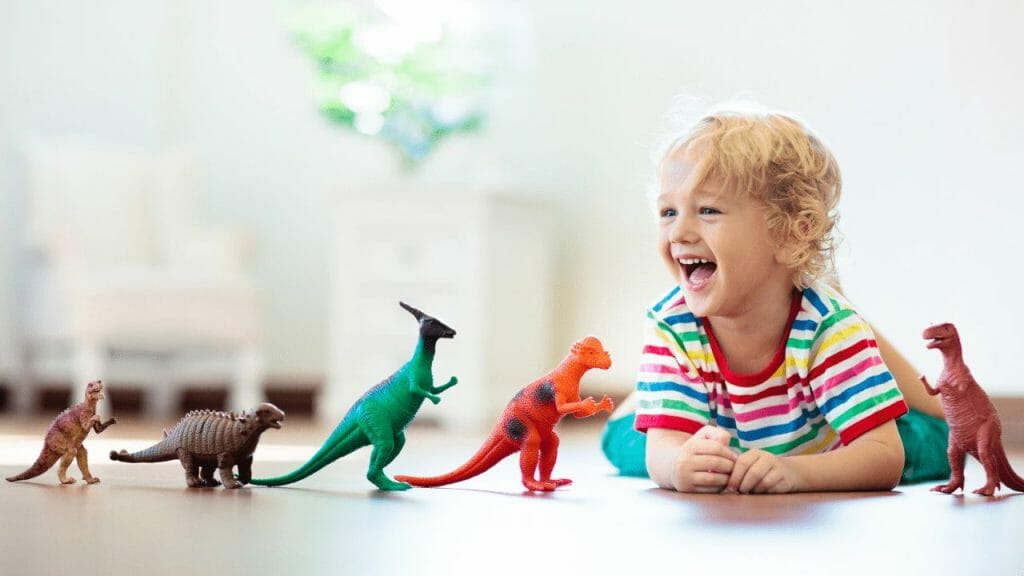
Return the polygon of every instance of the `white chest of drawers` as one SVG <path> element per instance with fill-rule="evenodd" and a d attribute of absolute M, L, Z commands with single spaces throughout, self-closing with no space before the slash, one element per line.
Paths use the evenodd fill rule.
<path fill-rule="evenodd" d="M 442 394 L 440 405 L 425 401 L 417 419 L 433 420 L 448 428 L 470 429 L 490 426 L 514 392 L 552 367 L 562 355 L 551 350 L 551 331 L 554 312 L 552 222 L 550 212 L 541 204 L 487 194 L 448 197 L 408 195 L 378 196 L 340 203 L 337 209 L 329 301 L 329 365 L 326 386 L 318 404 L 318 416 L 325 422 L 337 422 L 362 393 L 394 372 L 411 357 L 419 331 L 415 319 L 398 305 L 399 299 L 443 321 L 457 331 L 455 339 L 438 341 L 434 365 L 435 386 L 443 384 L 454 374 L 460 383 Z"/>

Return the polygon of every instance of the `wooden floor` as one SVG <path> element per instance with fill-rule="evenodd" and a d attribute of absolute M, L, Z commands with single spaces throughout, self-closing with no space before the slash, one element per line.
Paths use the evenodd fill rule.
<path fill-rule="evenodd" d="M 514 457 L 474 480 L 439 489 L 415 489 L 400 493 L 379 493 L 363 478 L 369 454 L 365 449 L 337 462 L 308 479 L 285 488 L 187 489 L 178 463 L 134 464 L 109 462 L 108 450 L 145 448 L 160 435 L 161 424 L 124 422 L 87 441 L 93 473 L 103 480 L 98 485 L 57 486 L 55 469 L 32 481 L 0 484 L 0 516 L 6 525 L 0 543 L 0 574 L 275 574 L 517 574 L 680 574 L 1024 574 L 1024 495 L 1008 491 L 995 498 L 931 493 L 927 485 L 906 487 L 890 493 L 849 493 L 772 496 L 682 495 L 656 489 L 648 480 L 616 477 L 599 452 L 597 427 L 565 429 L 556 476 L 569 476 L 575 483 L 552 494 L 524 493 L 519 481 Z M 410 427 L 408 443 L 388 473 L 432 474 L 453 469 L 473 452 L 482 436 L 459 435 Z M 327 430 L 288 421 L 282 431 L 268 430 L 256 455 L 256 476 L 288 472 L 315 450 Z M 0 419 L 0 475 L 5 477 L 28 467 L 38 451 L 46 421 L 13 421 Z M 970 489 L 983 484 L 983 471 L 973 462 L 967 473 Z M 1016 470 L 1024 472 L 1024 453 L 1013 453 Z"/>

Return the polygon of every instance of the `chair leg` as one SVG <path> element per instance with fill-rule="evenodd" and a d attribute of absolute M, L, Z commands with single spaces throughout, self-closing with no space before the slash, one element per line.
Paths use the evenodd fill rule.
<path fill-rule="evenodd" d="M 164 358 L 156 372 L 158 374 L 147 391 L 144 403 L 144 410 L 147 417 L 155 419 L 168 419 L 176 416 L 177 408 L 176 403 L 178 392 L 173 376 L 177 374 L 174 364 L 175 360 L 171 354 Z"/>
<path fill-rule="evenodd" d="M 10 405 L 13 412 L 19 415 L 26 415 L 32 413 L 36 408 L 36 383 L 34 377 L 34 355 L 30 344 L 23 344 L 17 358 L 17 362 L 11 384 L 10 395 Z"/>
<path fill-rule="evenodd" d="M 256 345 L 245 345 L 236 352 L 236 364 L 234 377 L 227 402 L 228 410 L 247 410 L 254 407 L 263 399 L 264 395 L 262 388 L 263 367 L 263 356 L 260 347 Z"/>

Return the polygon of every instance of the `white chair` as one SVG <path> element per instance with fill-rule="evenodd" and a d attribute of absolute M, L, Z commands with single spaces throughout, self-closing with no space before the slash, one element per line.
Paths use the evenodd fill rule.
<path fill-rule="evenodd" d="M 170 417 L 183 367 L 202 352 L 222 354 L 222 365 L 231 372 L 228 404 L 231 409 L 250 408 L 262 399 L 262 316 L 260 300 L 245 267 L 249 247 L 243 234 L 231 229 L 204 227 L 197 217 L 196 163 L 187 155 L 176 153 L 149 154 L 77 144 L 36 143 L 25 148 L 25 245 L 19 294 L 21 359 L 19 384 L 14 391 L 14 407 L 23 410 L 32 404 L 42 367 L 57 364 L 77 387 L 101 377 L 114 389 L 118 380 L 116 357 L 142 358 L 158 369 L 150 371 L 144 405 L 149 416 Z"/>

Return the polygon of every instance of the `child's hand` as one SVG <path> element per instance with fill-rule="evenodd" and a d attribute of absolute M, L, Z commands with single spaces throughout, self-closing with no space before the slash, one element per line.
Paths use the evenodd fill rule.
<path fill-rule="evenodd" d="M 737 455 L 729 450 L 730 434 L 723 429 L 708 425 L 699 430 L 681 446 L 675 469 L 672 475 L 672 483 L 675 490 L 685 492 L 718 493 L 726 487 L 732 473 Z"/>
<path fill-rule="evenodd" d="M 744 493 L 786 493 L 794 491 L 796 487 L 794 477 L 794 473 L 786 460 L 765 451 L 756 449 L 752 449 L 738 456 L 733 466 L 726 491 Z"/>

